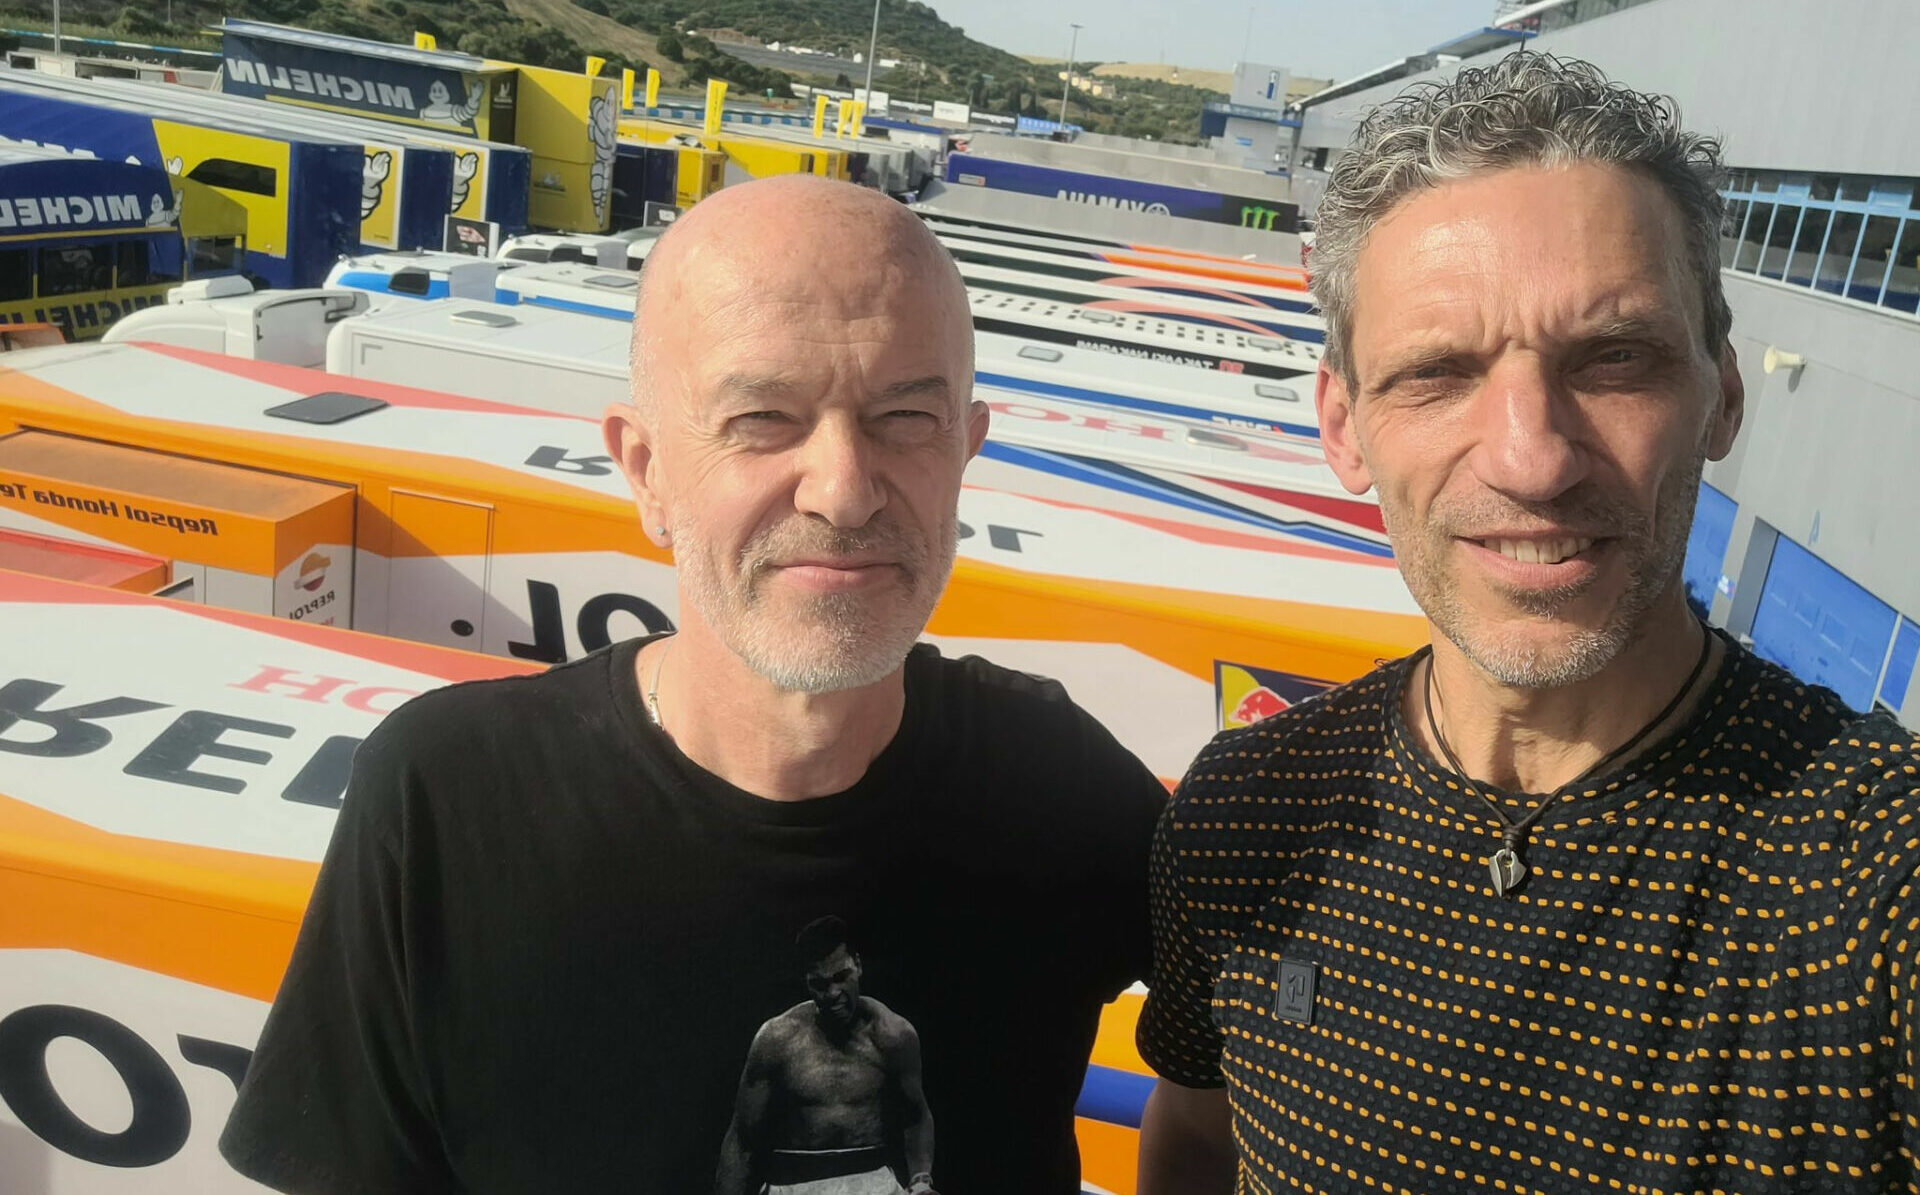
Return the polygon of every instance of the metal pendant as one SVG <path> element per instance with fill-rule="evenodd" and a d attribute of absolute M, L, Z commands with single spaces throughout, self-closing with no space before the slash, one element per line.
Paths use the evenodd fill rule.
<path fill-rule="evenodd" d="M 1489 865 L 1495 896 L 1504 898 L 1519 887 L 1528 874 L 1526 867 L 1512 847 L 1502 845 L 1490 858 Z"/>

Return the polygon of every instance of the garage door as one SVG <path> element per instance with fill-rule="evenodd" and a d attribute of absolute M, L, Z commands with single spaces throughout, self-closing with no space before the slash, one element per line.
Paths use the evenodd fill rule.
<path fill-rule="evenodd" d="M 1802 680 L 1831 688 L 1856 711 L 1871 708 L 1898 622 L 1896 612 L 1832 566 L 1783 535 L 1776 540 L 1752 630 L 1755 648 L 1762 656 L 1784 666 Z"/>
<path fill-rule="evenodd" d="M 1689 600 L 1701 613 L 1710 610 L 1723 568 L 1737 509 L 1735 501 L 1703 481 L 1700 486 L 1693 525 L 1689 537 L 1683 572 L 1683 578 Z"/>

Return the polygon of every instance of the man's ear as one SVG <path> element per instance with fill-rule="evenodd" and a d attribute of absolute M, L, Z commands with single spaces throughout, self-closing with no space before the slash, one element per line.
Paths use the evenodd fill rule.
<path fill-rule="evenodd" d="M 986 403 L 978 400 L 970 400 L 967 412 L 967 458 L 970 462 L 980 451 L 988 434 L 990 422 L 990 409 Z"/>
<path fill-rule="evenodd" d="M 1324 454 L 1343 487 L 1357 495 L 1366 493 L 1372 486 L 1372 478 L 1361 451 L 1353 397 L 1343 379 L 1327 366 L 1323 358 L 1316 377 L 1315 401 Z"/>
<path fill-rule="evenodd" d="M 603 436 L 608 454 L 622 473 L 634 497 L 647 538 L 660 549 L 670 549 L 671 541 L 665 496 L 661 491 L 655 435 L 647 420 L 635 406 L 629 403 L 615 403 L 608 407 L 603 418 Z"/>
<path fill-rule="evenodd" d="M 1719 358 L 1718 388 L 1715 408 L 1711 415 L 1707 431 L 1707 457 L 1712 460 L 1723 460 L 1730 452 L 1744 419 L 1744 383 L 1739 371 L 1736 353 L 1730 342 L 1723 342 Z"/>

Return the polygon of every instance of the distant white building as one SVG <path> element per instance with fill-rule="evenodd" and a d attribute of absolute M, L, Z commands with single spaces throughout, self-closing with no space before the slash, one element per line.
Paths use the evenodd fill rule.
<path fill-rule="evenodd" d="M 1273 171 L 1280 166 L 1282 151 L 1290 146 L 1291 129 L 1298 124 L 1286 112 L 1289 74 L 1285 67 L 1263 63 L 1236 63 L 1228 102 L 1207 101 L 1204 105 L 1200 132 L 1213 146 L 1232 155 L 1232 163 L 1249 169 Z"/>

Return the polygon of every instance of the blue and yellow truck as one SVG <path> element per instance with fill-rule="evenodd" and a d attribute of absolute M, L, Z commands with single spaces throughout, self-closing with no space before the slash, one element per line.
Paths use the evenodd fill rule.
<path fill-rule="evenodd" d="M 619 112 L 618 79 L 504 62 L 451 51 L 426 50 L 261 22 L 227 19 L 220 28 L 223 39 L 222 89 L 228 93 L 313 109 L 352 114 L 468 138 L 505 142 L 527 148 L 532 156 L 528 223 L 540 228 L 599 233 L 609 227 Z"/>
<path fill-rule="evenodd" d="M 221 127 L 265 127 L 361 144 L 364 153 L 360 252 L 442 247 L 447 217 L 496 223 L 507 236 L 526 229 L 531 156 L 525 148 L 322 111 L 303 111 L 254 99 L 158 83 L 124 80 L 80 80 L 40 74 L 19 81 L 24 86 Z"/>
<path fill-rule="evenodd" d="M 77 340 L 95 337 L 124 313 L 164 301 L 165 290 L 190 277 L 237 272 L 245 242 L 246 216 L 239 206 L 211 189 L 174 176 L 159 167 L 84 156 L 34 146 L 0 145 L 0 325 L 39 323 L 55 325 Z"/>
<path fill-rule="evenodd" d="M 0 133 L 7 141 L 159 169 L 180 182 L 196 182 L 225 197 L 244 214 L 244 246 L 239 255 L 240 269 L 260 283 L 280 287 L 319 286 L 335 260 L 354 251 L 359 243 L 364 154 L 363 147 L 340 140 L 304 136 L 264 127 L 220 128 L 21 86 L 19 78 L 0 71 Z"/>

